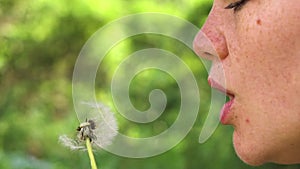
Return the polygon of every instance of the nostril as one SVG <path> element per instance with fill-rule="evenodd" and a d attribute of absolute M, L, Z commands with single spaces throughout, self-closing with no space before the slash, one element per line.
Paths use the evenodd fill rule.
<path fill-rule="evenodd" d="M 214 60 L 215 58 L 219 58 L 217 56 L 209 52 L 202 52 L 202 54 L 198 55 L 201 57 L 208 60 Z"/>
<path fill-rule="evenodd" d="M 193 47 L 194 45 L 194 50 L 198 56 L 209 60 L 214 60 L 212 59 L 218 58 L 218 54 L 213 44 L 209 38 L 206 35 L 203 31 L 199 31 L 194 40 Z"/>
<path fill-rule="evenodd" d="M 203 54 L 207 56 L 212 56 L 214 55 L 208 52 L 204 52 Z"/>
<path fill-rule="evenodd" d="M 208 60 L 213 60 L 217 58 L 218 58 L 218 56 L 210 52 L 204 51 L 195 50 L 196 54 L 200 57 Z"/>

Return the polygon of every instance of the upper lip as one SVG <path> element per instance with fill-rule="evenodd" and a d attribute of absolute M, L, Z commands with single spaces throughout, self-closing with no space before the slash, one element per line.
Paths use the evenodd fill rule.
<path fill-rule="evenodd" d="M 209 77 L 208 82 L 212 88 L 214 88 L 224 93 L 231 99 L 235 98 L 234 97 L 234 96 L 233 92 L 230 91 L 218 83 L 212 79 L 211 80 Z"/>

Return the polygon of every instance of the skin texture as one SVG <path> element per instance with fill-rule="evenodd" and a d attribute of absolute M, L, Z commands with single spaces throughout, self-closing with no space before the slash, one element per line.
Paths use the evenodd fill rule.
<path fill-rule="evenodd" d="M 233 142 L 236 151 L 239 157 L 245 162 L 251 165 L 260 165 L 268 162 L 272 162 L 284 164 L 291 164 L 300 163 L 300 51 L 300 9 L 299 0 L 290 0 L 286 1 L 276 0 L 250 0 L 243 5 L 239 10 L 235 11 L 232 9 L 223 9 L 228 5 L 236 0 L 215 0 L 213 7 L 206 22 L 196 37 L 194 43 L 194 50 L 200 56 L 213 61 L 213 65 L 208 79 L 212 79 L 234 94 L 234 101 L 230 111 L 227 123 L 234 127 Z"/>

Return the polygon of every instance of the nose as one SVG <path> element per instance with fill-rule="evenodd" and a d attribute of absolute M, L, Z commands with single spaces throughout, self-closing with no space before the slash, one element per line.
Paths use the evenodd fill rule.
<path fill-rule="evenodd" d="M 193 43 L 194 50 L 198 56 L 202 57 L 206 59 L 213 60 L 217 58 L 221 59 L 221 60 L 225 59 L 228 55 L 228 50 L 225 36 L 224 35 L 224 31 L 222 14 L 219 12 L 224 9 L 222 9 L 215 6 L 213 6 L 213 7 L 206 21 L 206 22 L 196 36 Z"/>

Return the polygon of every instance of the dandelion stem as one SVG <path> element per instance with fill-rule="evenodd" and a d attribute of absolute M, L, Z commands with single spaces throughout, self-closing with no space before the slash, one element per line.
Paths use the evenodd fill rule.
<path fill-rule="evenodd" d="M 92 150 L 92 148 L 91 143 L 89 138 L 86 139 L 86 144 L 88 152 L 89 158 L 90 158 L 91 168 L 93 169 L 97 169 L 97 167 L 94 156 Z"/>

